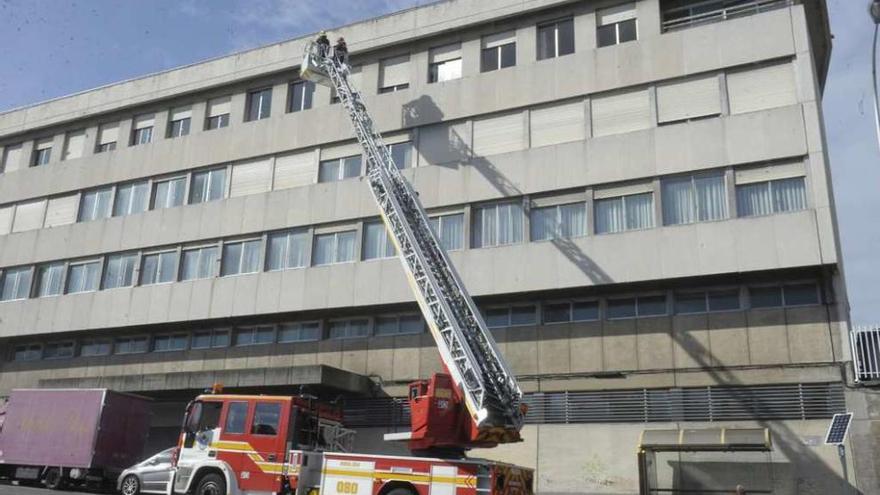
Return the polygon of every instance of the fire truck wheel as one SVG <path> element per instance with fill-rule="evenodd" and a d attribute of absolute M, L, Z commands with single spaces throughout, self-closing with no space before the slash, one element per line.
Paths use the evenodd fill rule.
<path fill-rule="evenodd" d="M 43 481 L 44 485 L 48 488 L 52 490 L 57 490 L 63 488 L 63 474 L 59 468 L 49 468 L 46 472 Z"/>
<path fill-rule="evenodd" d="M 385 495 L 416 495 L 416 493 L 412 490 L 408 488 L 404 487 L 397 487 L 387 492 Z"/>
<path fill-rule="evenodd" d="M 227 495 L 225 479 L 221 475 L 214 473 L 210 473 L 202 478 L 199 483 L 196 491 L 196 495 Z"/>

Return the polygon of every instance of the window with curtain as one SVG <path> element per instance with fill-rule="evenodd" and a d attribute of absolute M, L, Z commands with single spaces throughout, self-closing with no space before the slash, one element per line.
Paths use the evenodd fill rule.
<path fill-rule="evenodd" d="M 586 235 L 586 203 L 579 202 L 575 203 L 536 208 L 532 208 L 530 212 L 530 231 L 532 241 L 549 240 L 549 239 L 578 237 Z"/>
<path fill-rule="evenodd" d="M 543 304 L 543 322 L 547 324 L 560 323 L 575 321 L 593 321 L 599 319 L 599 306 L 598 301 L 565 301 L 563 302 L 551 302 Z"/>
<path fill-rule="evenodd" d="M 792 178 L 738 185 L 736 186 L 737 206 L 737 213 L 739 217 L 759 216 L 792 211 L 802 210 L 806 208 L 806 200 L 805 181 L 803 177 Z"/>
<path fill-rule="evenodd" d="M 65 264 L 62 262 L 48 263 L 37 268 L 37 297 L 44 297 L 56 295 L 60 295 L 63 291 L 63 280 Z"/>
<path fill-rule="evenodd" d="M 148 337 L 144 336 L 138 337 L 125 337 L 116 339 L 114 349 L 114 354 L 121 354 L 144 353 L 148 351 L 149 343 Z"/>
<path fill-rule="evenodd" d="M 153 338 L 153 351 L 157 352 L 178 351 L 187 349 L 188 339 L 188 334 L 172 334 L 170 335 L 158 335 Z"/>
<path fill-rule="evenodd" d="M 141 181 L 132 183 L 124 184 L 117 187 L 114 207 L 113 216 L 123 216 L 142 212 L 146 212 L 149 192 L 149 185 L 147 181 Z"/>
<path fill-rule="evenodd" d="M 75 345 L 73 341 L 66 341 L 62 342 L 54 342 L 46 344 L 43 353 L 43 359 L 61 359 L 72 358 L 74 355 L 74 351 Z"/>
<path fill-rule="evenodd" d="M 32 162 L 32 166 L 40 166 L 48 164 L 51 158 L 51 154 L 53 141 L 53 138 L 49 137 L 35 141 Z"/>
<path fill-rule="evenodd" d="M 79 355 L 83 357 L 96 356 L 101 356 L 110 355 L 112 348 L 112 343 L 110 340 L 98 339 L 92 339 L 81 342 Z"/>
<path fill-rule="evenodd" d="M 309 234 L 307 230 L 291 230 L 270 234 L 268 241 L 269 245 L 268 249 L 267 270 L 278 270 L 303 267 L 307 266 L 308 258 L 307 259 L 308 250 Z"/>
<path fill-rule="evenodd" d="M 574 53 L 574 27 L 572 19 L 566 19 L 550 23 L 539 25 L 537 29 L 537 59 L 542 60 L 561 56 Z"/>
<path fill-rule="evenodd" d="M 111 212 L 111 204 L 113 193 L 113 188 L 111 186 L 103 188 L 84 192 L 81 199 L 78 220 L 79 222 L 90 221 L 109 217 Z"/>
<path fill-rule="evenodd" d="M 285 323 L 280 325 L 278 331 L 278 343 L 304 342 L 321 340 L 321 328 L 319 322 L 305 322 L 303 323 Z"/>
<path fill-rule="evenodd" d="M 430 218 L 431 225 L 441 244 L 447 251 L 452 250 L 464 249 L 464 213 L 453 214 L 436 216 Z"/>
<path fill-rule="evenodd" d="M 219 250 L 216 245 L 183 250 L 181 262 L 181 280 L 203 279 L 215 276 L 215 269 L 218 258 Z"/>
<path fill-rule="evenodd" d="M 262 240 L 258 239 L 244 241 L 224 243 L 221 265 L 221 276 L 226 276 L 258 272 L 260 268 L 260 255 L 262 244 Z"/>
<path fill-rule="evenodd" d="M 344 231 L 317 235 L 316 234 L 314 244 L 314 265 L 322 265 L 354 261 L 355 259 L 355 253 L 356 235 L 355 231 Z"/>
<path fill-rule="evenodd" d="M 727 197 L 724 172 L 674 177 L 662 179 L 661 186 L 664 225 L 673 225 L 716 220 L 727 218 Z"/>
<path fill-rule="evenodd" d="M 361 166 L 362 160 L 360 155 L 346 157 L 335 159 L 321 161 L 319 165 L 319 175 L 318 182 L 329 182 L 338 181 L 359 176 L 361 172 Z"/>
<path fill-rule="evenodd" d="M 654 216 L 653 193 L 641 193 L 611 198 L 599 199 L 594 202 L 595 230 L 597 234 L 613 233 L 654 227 Z"/>
<path fill-rule="evenodd" d="M 183 204 L 185 195 L 186 177 L 178 177 L 169 179 L 154 181 L 153 188 L 151 209 L 158 209 L 175 207 Z"/>
<path fill-rule="evenodd" d="M 143 255 L 142 265 L 140 270 L 141 274 L 141 285 L 148 285 L 172 282 L 176 280 L 177 266 L 177 251 L 168 251 L 157 253 L 151 253 Z"/>
<path fill-rule="evenodd" d="M 138 257 L 136 253 L 119 253 L 121 254 L 108 255 L 106 265 L 103 277 L 102 289 L 109 289 L 123 287 L 128 287 L 134 285 L 134 272 Z"/>
<path fill-rule="evenodd" d="M 523 237 L 523 208 L 520 202 L 494 204 L 475 207 L 473 211 L 473 241 L 474 247 L 489 247 L 517 243 L 521 242 Z"/>
<path fill-rule="evenodd" d="M 221 199 L 225 196 L 226 186 L 226 168 L 220 168 L 193 173 L 190 194 L 190 204 L 194 204 Z"/>
<path fill-rule="evenodd" d="M 101 269 L 101 263 L 98 259 L 94 261 L 72 263 L 69 265 L 66 285 L 66 293 L 70 294 L 73 293 L 85 292 L 98 290 L 99 280 L 99 276 Z"/>
<path fill-rule="evenodd" d="M 353 319 L 330 321 L 328 325 L 329 329 L 329 339 L 342 339 L 364 337 L 370 336 L 370 319 L 362 318 Z"/>
<path fill-rule="evenodd" d="M 30 294 L 32 272 L 31 267 L 19 267 L 15 268 L 4 269 L 2 276 L 2 282 L 0 282 L 0 301 L 5 301 L 28 298 Z"/>
<path fill-rule="evenodd" d="M 363 232 L 363 259 L 366 260 L 394 257 L 396 253 L 394 245 L 382 221 L 374 221 L 364 223 Z"/>

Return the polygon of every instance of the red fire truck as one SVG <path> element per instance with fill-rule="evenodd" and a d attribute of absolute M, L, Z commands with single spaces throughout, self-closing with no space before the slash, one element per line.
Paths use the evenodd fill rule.
<path fill-rule="evenodd" d="M 464 458 L 468 449 L 519 441 L 525 410 L 520 389 L 474 303 L 432 229 L 430 221 L 411 186 L 401 174 L 373 124 L 359 93 L 350 85 L 344 56 L 330 56 L 328 47 L 312 43 L 307 47 L 300 70 L 301 77 L 333 87 L 348 113 L 367 162 L 367 181 L 422 313 L 438 347 L 446 373 L 410 384 L 411 432 L 386 435 L 387 440 L 406 441 L 415 456 L 388 456 L 350 453 L 353 432 L 344 428 L 341 410 L 306 397 L 286 397 L 209 394 L 200 396 L 189 405 L 175 460 L 176 469 L 170 491 L 175 494 L 217 495 L 240 494 L 368 495 L 532 495 L 532 470 L 493 461 Z"/>

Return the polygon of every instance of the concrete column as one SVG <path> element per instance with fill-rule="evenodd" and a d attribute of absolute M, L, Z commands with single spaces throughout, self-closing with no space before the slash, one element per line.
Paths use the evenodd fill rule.
<path fill-rule="evenodd" d="M 659 0 L 643 0 L 636 2 L 636 9 L 638 36 L 639 40 L 660 35 L 662 22 L 660 10 Z"/>
<path fill-rule="evenodd" d="M 204 132 L 207 109 L 207 102 L 203 100 L 191 104 L 191 110 L 192 114 L 190 126 L 190 134 L 195 134 Z"/>
<path fill-rule="evenodd" d="M 516 56 L 518 65 L 530 64 L 535 62 L 537 49 L 536 45 L 537 41 L 536 36 L 537 31 L 535 25 L 529 25 L 529 26 L 517 29 L 516 36 Z"/>
<path fill-rule="evenodd" d="M 736 200 L 735 177 L 733 167 L 728 167 L 725 171 L 725 181 L 727 197 L 728 214 L 728 218 L 736 218 L 737 214 L 736 205 Z"/>
<path fill-rule="evenodd" d="M 468 77 L 477 75 L 480 73 L 481 49 L 481 38 L 477 38 L 463 41 L 461 45 L 462 59 L 462 77 Z"/>
<path fill-rule="evenodd" d="M 230 111 L 230 127 L 239 124 L 245 120 L 247 92 L 243 92 L 239 93 L 231 94 Z"/>
<path fill-rule="evenodd" d="M 655 228 L 663 227 L 662 202 L 663 200 L 661 192 L 662 188 L 661 185 L 661 181 L 659 177 L 652 180 L 654 203 L 655 206 L 654 211 L 654 218 Z"/>
<path fill-rule="evenodd" d="M 595 12 L 590 12 L 577 15 L 573 19 L 575 35 L 575 53 L 583 52 L 596 49 L 597 45 L 596 36 L 596 26 L 597 24 Z"/>
<path fill-rule="evenodd" d="M 49 164 L 61 163 L 64 151 L 64 147 L 66 139 L 66 133 L 58 133 L 53 136 L 53 141 L 51 154 Z"/>
<path fill-rule="evenodd" d="M 168 134 L 170 111 L 166 109 L 154 112 L 154 127 L 151 142 L 157 142 L 167 138 Z"/>
<path fill-rule="evenodd" d="M 99 127 L 98 125 L 94 125 L 86 128 L 85 132 L 83 148 L 83 157 L 94 155 L 96 150 Z"/>
<path fill-rule="evenodd" d="M 133 119 L 131 118 L 127 118 L 120 121 L 118 127 L 118 138 L 116 146 L 116 150 L 132 146 L 131 145 L 132 139 Z"/>
<path fill-rule="evenodd" d="M 379 64 L 382 62 L 377 62 L 370 64 L 365 64 L 361 65 L 361 87 L 359 89 L 364 96 L 370 96 L 379 94 Z"/>
<path fill-rule="evenodd" d="M 586 205 L 585 209 L 586 221 L 586 232 L 588 236 L 594 236 L 595 234 L 594 208 L 593 187 L 587 187 L 586 192 Z"/>
<path fill-rule="evenodd" d="M 272 100 L 271 117 L 276 117 L 287 113 L 288 105 L 288 82 L 286 81 L 272 85 Z"/>
<path fill-rule="evenodd" d="M 12 162 L 6 165 L 6 173 L 17 170 L 27 169 L 31 164 L 33 160 L 34 140 L 28 140 L 21 143 L 21 148 L 19 158 L 16 162 Z"/>

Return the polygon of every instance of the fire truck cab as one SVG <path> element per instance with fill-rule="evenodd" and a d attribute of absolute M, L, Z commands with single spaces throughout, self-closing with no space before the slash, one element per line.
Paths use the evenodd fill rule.
<path fill-rule="evenodd" d="M 273 494 L 320 495 L 478 495 L 532 495 L 532 470 L 481 459 L 447 459 L 349 453 L 354 433 L 343 427 L 341 412 L 338 408 L 309 399 L 292 396 L 217 395 L 200 395 L 188 406 L 176 456 L 176 469 L 170 490 L 174 494 L 217 495 Z"/>

